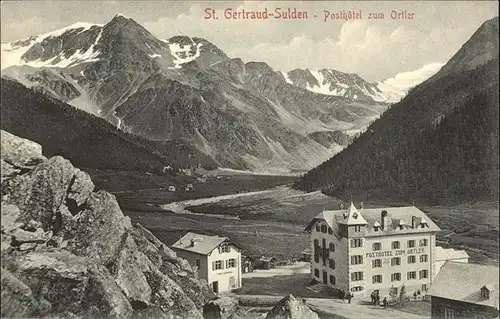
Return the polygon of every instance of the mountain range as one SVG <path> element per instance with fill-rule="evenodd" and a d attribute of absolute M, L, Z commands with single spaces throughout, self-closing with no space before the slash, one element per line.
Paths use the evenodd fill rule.
<path fill-rule="evenodd" d="M 295 185 L 299 188 L 309 190 L 322 188 L 328 194 L 347 197 L 354 194 L 362 198 L 395 198 L 408 200 L 423 199 L 437 203 L 448 202 L 459 202 L 482 199 L 487 200 L 498 199 L 499 154 L 498 145 L 498 113 L 499 42 L 498 38 L 499 22 L 497 17 L 485 22 L 442 68 L 439 72 L 411 90 L 402 101 L 393 105 L 346 148 L 304 175 Z"/>
<path fill-rule="evenodd" d="M 395 95 L 385 101 L 381 85 L 370 84 L 358 76 L 325 69 L 320 72 L 329 81 L 331 90 L 319 93 L 310 88 L 312 82 L 303 72 L 293 71 L 286 74 L 272 69 L 268 64 L 261 62 L 244 62 L 238 58 L 231 58 L 213 44 L 202 38 L 178 36 L 165 40 L 158 39 L 134 20 L 117 14 L 111 21 L 104 25 L 78 23 L 63 29 L 17 41 L 2 44 L 2 77 L 11 79 L 108 121 L 121 130 L 147 139 L 157 144 L 180 143 L 196 150 L 221 167 L 265 171 L 305 170 L 314 167 L 345 147 L 352 137 L 384 112 Z M 348 90 L 334 90 L 334 81 L 338 87 L 350 86 Z M 402 85 L 392 85 L 403 92 Z"/>
<path fill-rule="evenodd" d="M 407 72 L 400 73 L 391 78 L 381 81 L 373 83 L 367 81 L 363 79 L 357 74 L 341 72 L 336 70 L 326 69 L 317 70 L 305 69 L 297 69 L 287 72 L 282 72 L 287 82 L 310 91 L 326 95 L 343 96 L 350 99 L 357 100 L 370 100 L 382 102 L 398 102 L 405 96 L 409 89 L 419 84 L 437 72 L 444 65 L 441 63 L 433 63 L 424 66 L 419 69 Z"/>

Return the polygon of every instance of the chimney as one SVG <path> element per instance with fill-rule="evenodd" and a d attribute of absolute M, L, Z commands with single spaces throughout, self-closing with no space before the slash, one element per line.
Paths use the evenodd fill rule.
<path fill-rule="evenodd" d="M 197 244 L 196 243 L 194 239 L 191 239 L 191 247 L 193 247 Z"/>
<path fill-rule="evenodd" d="M 381 213 L 381 228 L 384 230 L 386 230 L 386 227 L 388 222 L 387 211 L 383 210 Z"/>
<path fill-rule="evenodd" d="M 413 229 L 417 228 L 416 225 L 416 216 L 412 216 L 411 223 L 411 225 Z"/>

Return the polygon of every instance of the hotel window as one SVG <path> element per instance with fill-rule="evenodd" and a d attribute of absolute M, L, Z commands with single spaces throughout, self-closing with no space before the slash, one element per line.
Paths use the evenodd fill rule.
<path fill-rule="evenodd" d="M 362 264 L 363 262 L 363 256 L 361 255 L 353 255 L 355 256 L 351 256 L 351 265 L 353 265 Z"/>
<path fill-rule="evenodd" d="M 407 274 L 407 278 L 408 280 L 415 279 L 416 279 L 416 272 L 414 271 L 409 272 Z"/>
<path fill-rule="evenodd" d="M 391 274 L 391 281 L 400 281 L 401 279 L 401 273 L 395 273 Z"/>
<path fill-rule="evenodd" d="M 400 242 L 398 241 L 393 241 L 391 244 L 392 249 L 399 249 L 400 247 Z"/>
<path fill-rule="evenodd" d="M 355 272 L 351 273 L 351 281 L 358 281 L 363 280 L 363 272 Z"/>
<path fill-rule="evenodd" d="M 316 224 L 316 228 L 315 226 L 317 232 L 320 232 L 320 225 L 318 224 Z"/>
<path fill-rule="evenodd" d="M 329 266 L 331 269 L 335 269 L 335 261 L 333 259 L 329 259 Z"/>
<path fill-rule="evenodd" d="M 328 234 L 333 234 L 333 232 L 332 228 L 329 227 L 328 230 Z"/>
<path fill-rule="evenodd" d="M 421 228 L 428 228 L 429 227 L 427 223 L 425 222 L 424 222 L 420 224 L 421 226 Z"/>
<path fill-rule="evenodd" d="M 331 274 L 329 280 L 330 278 L 330 284 L 335 285 L 335 277 L 332 275 Z"/>
<path fill-rule="evenodd" d="M 319 270 L 318 269 L 314 269 L 314 276 L 318 278 L 319 278 Z"/>
<path fill-rule="evenodd" d="M 323 233 L 327 233 L 327 226 L 325 225 L 321 225 L 321 232 Z"/>
<path fill-rule="evenodd" d="M 361 286 L 354 286 L 356 287 L 352 287 L 351 290 L 352 291 L 354 292 L 358 291 L 362 291 L 363 289 L 363 287 Z"/>
<path fill-rule="evenodd" d="M 407 263 L 410 264 L 415 263 L 416 261 L 416 256 L 414 255 L 410 255 L 409 257 L 408 255 L 408 259 Z"/>
<path fill-rule="evenodd" d="M 375 259 L 373 260 L 372 261 L 372 268 L 377 268 L 382 267 L 382 260 L 380 259 Z"/>
<path fill-rule="evenodd" d="M 419 278 L 422 279 L 428 278 L 428 271 L 426 270 L 420 270 L 419 273 Z"/>
<path fill-rule="evenodd" d="M 419 244 L 419 246 L 427 246 L 427 242 L 428 243 L 427 239 L 420 239 Z"/>
<path fill-rule="evenodd" d="M 373 284 L 378 283 L 382 283 L 382 275 L 375 275 L 373 276 L 372 277 L 372 282 Z"/>
<path fill-rule="evenodd" d="M 220 260 L 213 262 L 213 268 L 214 270 L 218 270 L 223 269 L 223 262 Z"/>
<path fill-rule="evenodd" d="M 427 285 L 425 284 L 423 284 L 421 288 L 422 291 L 425 292 L 427 291 Z"/>
<path fill-rule="evenodd" d="M 201 266 L 201 262 L 200 259 L 196 259 L 196 266 L 199 270 Z"/>
<path fill-rule="evenodd" d="M 362 239 L 352 239 L 351 242 L 351 248 L 362 247 Z"/>
<path fill-rule="evenodd" d="M 488 289 L 482 289 L 481 292 L 481 298 L 485 300 L 489 299 L 490 298 L 490 294 Z"/>
<path fill-rule="evenodd" d="M 355 225 L 354 228 L 355 233 L 356 232 L 360 232 L 361 230 L 361 226 L 359 225 Z"/>
<path fill-rule="evenodd" d="M 422 255 L 420 255 L 420 262 L 427 262 L 428 260 L 428 255 L 424 254 Z"/>
<path fill-rule="evenodd" d="M 335 245 L 333 242 L 329 244 L 329 250 L 333 252 L 335 252 Z"/>
<path fill-rule="evenodd" d="M 225 268 L 235 268 L 236 266 L 236 259 L 230 259 L 228 260 L 227 261 L 227 267 Z"/>
<path fill-rule="evenodd" d="M 407 247 L 410 248 L 414 248 L 415 246 L 415 240 L 409 240 L 407 243 Z"/>
<path fill-rule="evenodd" d="M 382 247 L 381 243 L 377 242 L 375 243 L 373 243 L 372 246 L 372 250 L 374 251 L 378 251 L 382 249 L 381 245 Z"/>
<path fill-rule="evenodd" d="M 394 257 L 392 258 L 391 259 L 391 266 L 397 266 L 401 265 L 401 258 L 399 257 Z"/>

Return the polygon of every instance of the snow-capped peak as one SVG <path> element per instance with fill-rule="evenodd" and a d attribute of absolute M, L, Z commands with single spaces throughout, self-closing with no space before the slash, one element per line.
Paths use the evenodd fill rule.
<path fill-rule="evenodd" d="M 55 65 L 51 65 L 57 58 L 57 57 L 44 61 L 23 61 L 22 57 L 31 47 L 37 43 L 41 43 L 45 39 L 60 36 L 69 31 L 74 30 L 78 30 L 78 34 L 89 30 L 93 27 L 102 27 L 102 24 L 95 24 L 83 22 L 78 22 L 68 26 L 57 30 L 16 41 L 1 44 L 1 69 L 16 65 L 27 65 L 35 67 L 46 66 L 62 67 L 71 65 L 77 61 L 96 58 L 95 57 L 97 53 L 93 51 L 93 47 L 99 39 L 101 34 L 99 35 L 90 49 L 83 52 L 77 51 L 75 55 L 68 58 L 60 59 L 60 62 Z"/>
<path fill-rule="evenodd" d="M 121 17 L 126 19 L 130 19 L 130 18 L 120 13 L 119 13 L 114 16 L 116 17 Z"/>
<path fill-rule="evenodd" d="M 378 101 L 397 102 L 406 95 L 407 92 L 413 87 L 425 81 L 439 71 L 444 64 L 439 62 L 427 64 L 416 70 L 400 73 L 388 79 L 382 81 L 377 84 L 381 92 L 378 97 Z"/>

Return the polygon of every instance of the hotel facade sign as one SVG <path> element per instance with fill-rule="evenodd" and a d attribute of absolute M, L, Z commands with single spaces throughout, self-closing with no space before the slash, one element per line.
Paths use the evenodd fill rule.
<path fill-rule="evenodd" d="M 387 257 L 407 255 L 412 255 L 421 254 L 426 252 L 424 248 L 420 247 L 422 248 L 418 248 L 400 249 L 383 251 L 367 252 L 366 254 L 366 258 L 374 258 Z"/>

